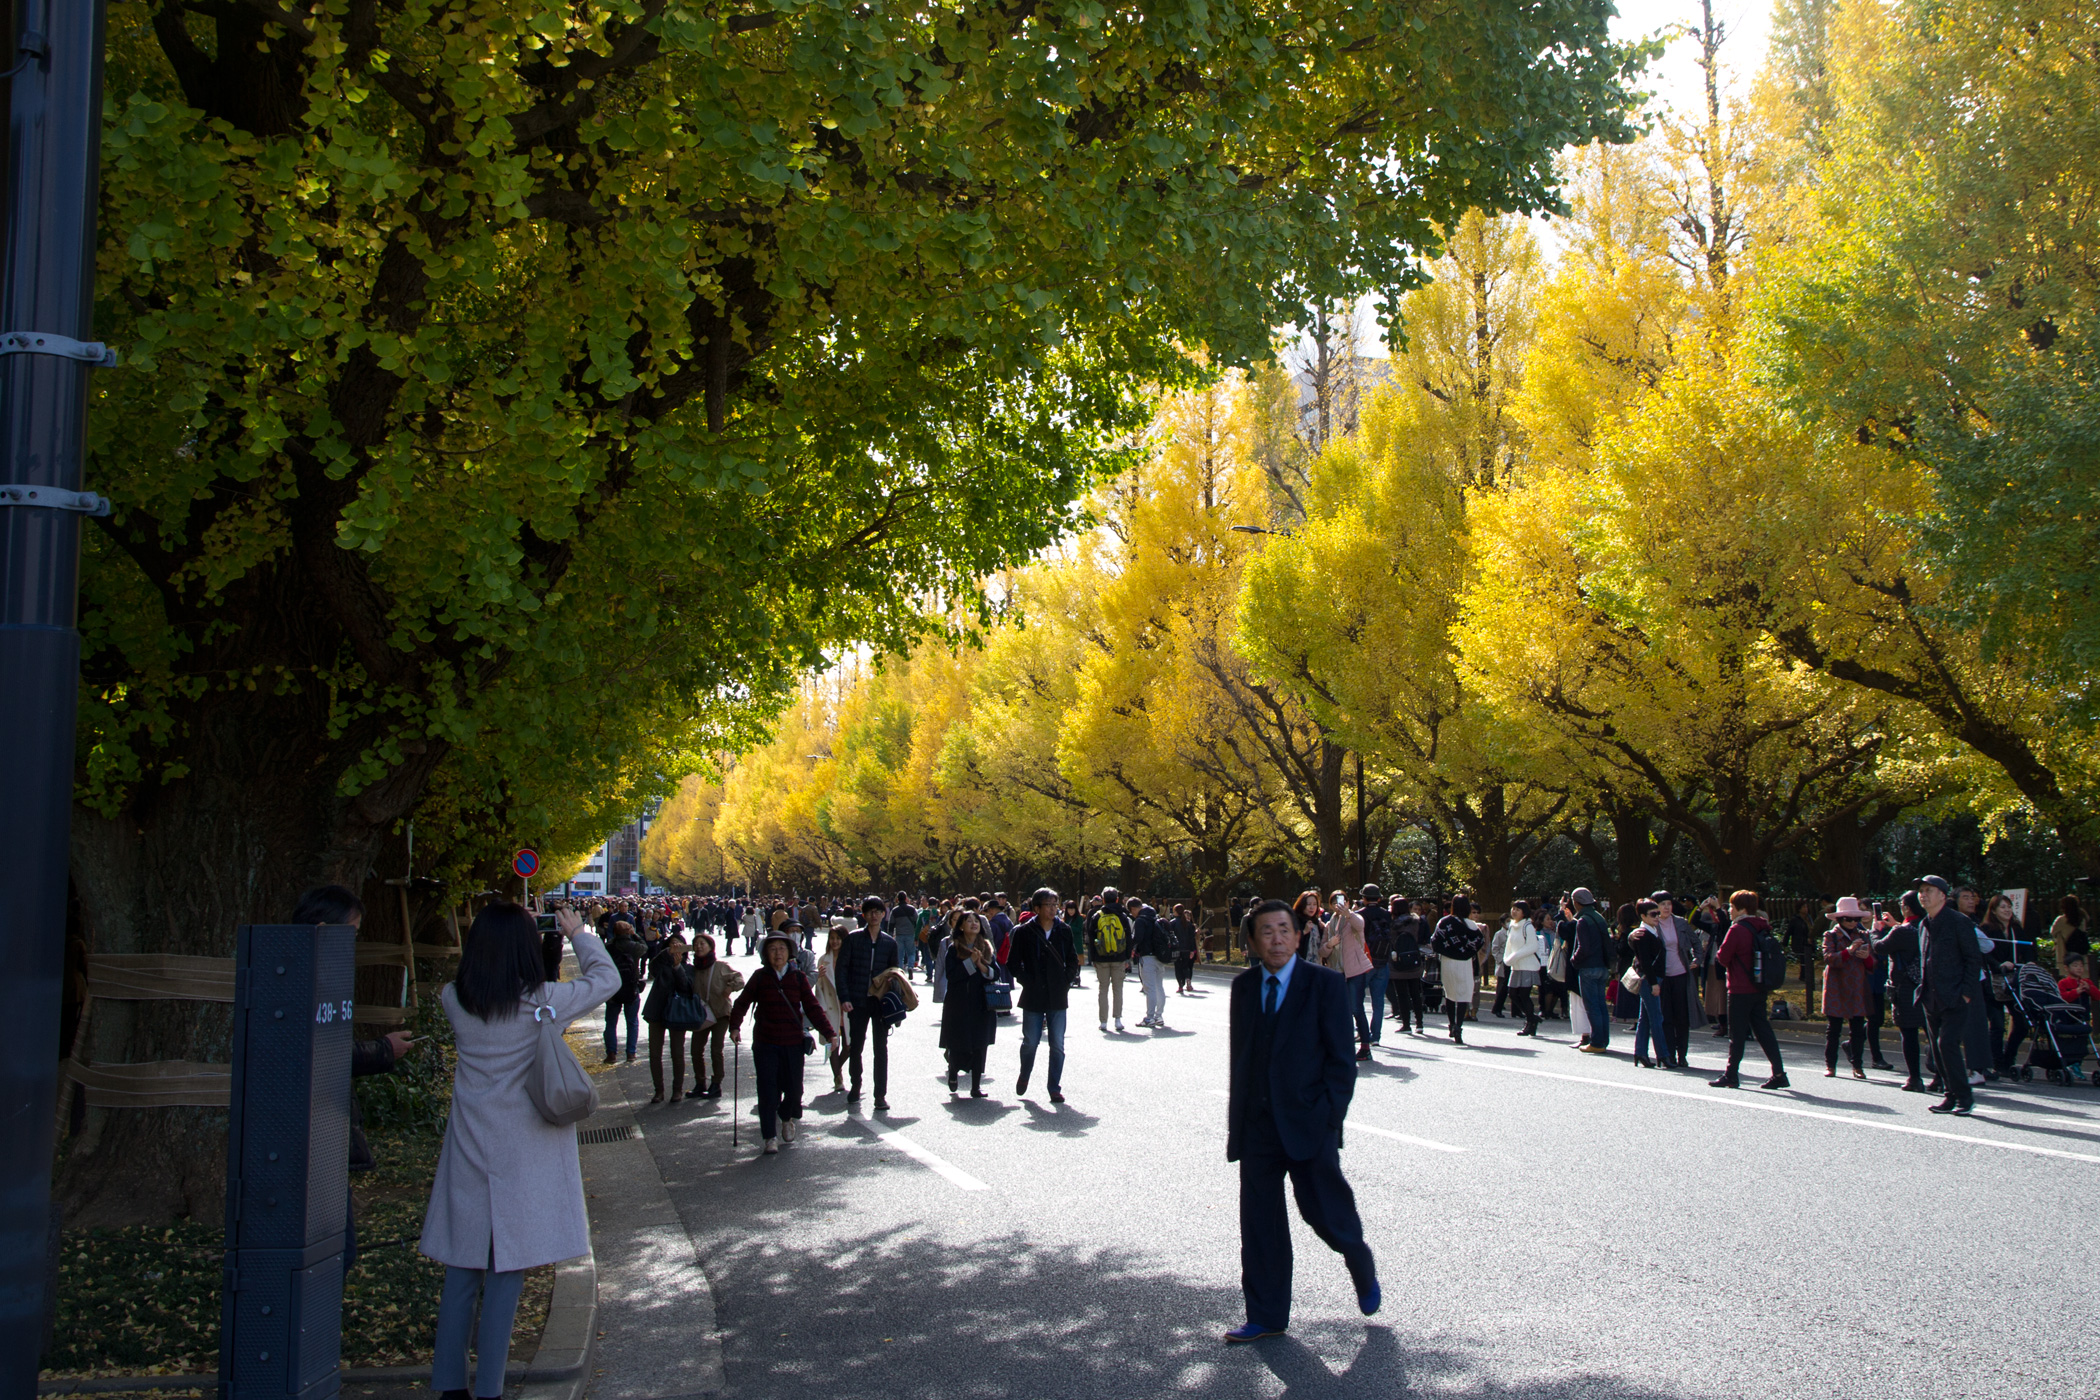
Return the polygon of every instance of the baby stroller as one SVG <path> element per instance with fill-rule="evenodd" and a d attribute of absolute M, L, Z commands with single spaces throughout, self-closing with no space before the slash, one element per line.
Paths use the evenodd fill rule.
<path fill-rule="evenodd" d="M 2026 1065 L 2018 1071 L 2022 1081 L 2032 1081 L 2037 1067 L 2044 1069 L 2049 1082 L 2069 1085 L 2079 1080 L 2081 1064 L 2091 1048 L 2091 1030 L 2088 1010 L 2064 1000 L 2048 971 L 2035 963 L 2020 965 L 2007 984 L 2017 1009 L 2031 1028 L 2033 1043 Z M 2100 1088 L 2100 1068 L 2096 1068 L 2088 1082 Z"/>

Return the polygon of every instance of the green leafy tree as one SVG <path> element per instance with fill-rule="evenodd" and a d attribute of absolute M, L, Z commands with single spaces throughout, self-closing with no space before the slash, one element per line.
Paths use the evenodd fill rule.
<path fill-rule="evenodd" d="M 1409 251 L 1458 206 L 1538 207 L 1552 200 L 1551 153 L 1568 142 L 1620 135 L 1631 52 L 1607 41 L 1605 0 L 1493 0 L 1460 13 L 1386 2 L 1219 9 L 1215 6 L 688 4 L 651 0 L 553 6 L 432 0 L 121 0 L 111 7 L 97 321 L 127 366 L 98 378 L 88 472 L 119 504 L 86 554 L 78 890 L 100 950 L 223 953 L 242 919 L 279 916 L 306 884 L 358 880 L 446 762 L 505 746 L 497 715 L 542 708 L 553 747 L 495 762 L 573 773 L 589 711 L 639 655 L 674 715 L 729 701 L 777 712 L 797 671 L 858 642 L 903 652 L 926 622 L 921 595 L 967 600 L 1004 554 L 1045 543 L 1136 415 L 1139 390 L 1185 374 L 1181 345 L 1204 343 L 1225 363 L 1261 357 L 1289 308 L 1405 281 Z M 146 1218 L 219 1209 L 217 1117 L 157 1109 L 123 1113 L 66 1162 L 62 1194 L 78 1218 Z M 150 1015 L 98 1053 L 123 1060 L 223 1059 L 224 1018 Z"/>

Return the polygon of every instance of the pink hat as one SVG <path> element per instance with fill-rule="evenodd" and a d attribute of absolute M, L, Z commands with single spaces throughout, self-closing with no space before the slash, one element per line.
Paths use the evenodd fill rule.
<path fill-rule="evenodd" d="M 1856 897 L 1849 895 L 1839 898 L 1833 914 L 1834 918 L 1865 918 L 1870 917 L 1869 911 L 1864 908 Z"/>

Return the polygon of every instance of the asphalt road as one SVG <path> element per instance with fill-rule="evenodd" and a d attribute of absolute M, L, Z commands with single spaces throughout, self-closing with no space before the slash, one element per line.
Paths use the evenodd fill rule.
<path fill-rule="evenodd" d="M 2031 1087 L 1980 1093 L 1976 1118 L 1941 1119 L 1890 1076 L 1823 1078 L 1818 1047 L 1786 1046 L 1793 1091 L 1711 1090 L 1719 1042 L 1695 1032 L 1692 1074 L 1645 1070 L 1630 1063 L 1630 1036 L 1610 1058 L 1574 1054 L 1563 1022 L 1533 1042 L 1494 1018 L 1468 1028 L 1468 1045 L 1386 1031 L 1374 1064 L 1362 1068 L 1343 1155 L 1384 1282 L 1385 1310 L 1362 1319 L 1339 1260 L 1297 1223 L 1297 1286 L 1289 1337 L 1226 1349 L 1218 1334 L 1240 1321 L 1235 1168 L 1224 1161 L 1227 981 L 1202 973 L 1196 996 L 1169 996 L 1166 1031 L 1103 1036 L 1094 1028 L 1091 972 L 1075 1001 L 1063 1106 L 1050 1106 L 1039 1074 L 1027 1099 L 1013 1093 L 1020 1029 L 1002 1019 L 985 1102 L 948 1096 L 930 998 L 892 1040 L 891 1113 L 851 1112 L 813 1058 L 803 1142 L 760 1158 L 745 1066 L 741 1148 L 731 1148 L 729 1099 L 638 1109 L 645 1137 L 712 1284 L 729 1396 L 799 1397 L 1384 1397 L 2033 1396 L 2100 1397 L 2094 1333 L 2100 1090 Z M 646 1066 L 621 1072 L 635 1103 L 648 1098 Z"/>

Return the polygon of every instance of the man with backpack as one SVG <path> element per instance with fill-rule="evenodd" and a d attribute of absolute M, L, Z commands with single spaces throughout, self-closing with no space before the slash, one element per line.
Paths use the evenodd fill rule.
<path fill-rule="evenodd" d="M 1165 1007 L 1164 972 L 1172 955 L 1171 940 L 1152 905 L 1140 903 L 1134 915 L 1131 951 L 1136 961 L 1146 1003 L 1146 1015 L 1139 1023 L 1143 1028 L 1164 1029 L 1164 1011 Z"/>
<path fill-rule="evenodd" d="M 896 941 L 899 951 L 899 971 L 908 974 L 917 957 L 918 910 L 911 904 L 907 891 L 898 890 L 896 900 L 885 920 L 885 929 Z"/>
<path fill-rule="evenodd" d="M 618 921 L 612 924 L 612 936 L 605 944 L 606 950 L 621 974 L 621 988 L 606 1003 L 605 1064 L 610 1065 L 616 1062 L 618 1045 L 617 1024 L 624 1013 L 626 1025 L 626 1063 L 635 1062 L 638 1037 L 638 1014 L 649 947 L 626 921 Z"/>
<path fill-rule="evenodd" d="M 1119 890 L 1106 886 L 1100 896 L 1100 907 L 1086 917 L 1085 932 L 1087 952 L 1096 972 L 1100 1028 L 1106 1034 L 1111 1017 L 1111 1001 L 1116 1033 L 1124 1033 L 1122 1014 L 1123 982 L 1128 970 L 1134 931 L 1130 914 L 1126 911 Z"/>
<path fill-rule="evenodd" d="M 1396 1014 L 1403 1030 L 1417 1034 L 1426 1033 L 1427 1002 L 1424 993 L 1427 941 L 1431 926 L 1420 901 L 1408 902 L 1396 894 L 1394 900 L 1396 907 L 1389 925 L 1389 985 Z"/>
<path fill-rule="evenodd" d="M 1772 933 L 1768 922 L 1756 913 L 1759 901 L 1755 891 L 1739 890 L 1730 895 L 1729 906 L 1732 922 L 1715 957 L 1726 973 L 1730 1050 L 1726 1071 L 1710 1083 L 1715 1088 L 1740 1088 L 1738 1072 L 1747 1039 L 1753 1032 L 1769 1063 L 1772 1075 L 1760 1086 L 1770 1090 L 1790 1087 L 1766 1009 L 1765 998 L 1784 984 L 1787 962 L 1784 948 Z"/>

